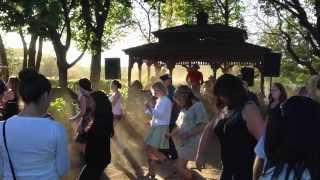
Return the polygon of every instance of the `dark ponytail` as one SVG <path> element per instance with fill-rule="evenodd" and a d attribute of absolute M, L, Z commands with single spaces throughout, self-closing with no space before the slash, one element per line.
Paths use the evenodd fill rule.
<path fill-rule="evenodd" d="M 19 90 L 20 95 L 22 99 L 26 104 L 33 103 L 37 103 L 40 97 L 45 93 L 49 93 L 51 90 L 51 85 L 49 81 L 46 77 L 41 74 L 37 73 L 35 70 L 31 69 L 23 69 L 19 74 L 20 83 Z"/>
<path fill-rule="evenodd" d="M 121 89 L 122 85 L 121 84 L 118 80 L 113 80 L 112 83 L 113 84 L 119 89 Z"/>

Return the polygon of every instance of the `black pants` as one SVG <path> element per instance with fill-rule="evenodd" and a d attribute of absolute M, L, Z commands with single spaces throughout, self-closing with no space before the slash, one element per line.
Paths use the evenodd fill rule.
<path fill-rule="evenodd" d="M 159 151 L 162 153 L 168 158 L 172 160 L 176 160 L 178 156 L 176 148 L 174 143 L 172 139 L 170 137 L 169 142 L 169 149 L 160 149 Z"/>
<path fill-rule="evenodd" d="M 168 158 L 172 160 L 176 160 L 178 158 L 178 154 L 173 140 L 171 139 L 173 138 L 169 138 L 169 149 L 160 149 L 159 151 L 162 153 Z M 169 128 L 169 132 L 170 132 L 174 129 L 175 125 L 176 124 L 170 124 Z"/>
<path fill-rule="evenodd" d="M 106 165 L 90 165 L 86 164 L 82 170 L 80 175 L 79 180 L 100 180 L 102 173 L 103 175 L 104 169 L 108 166 Z"/>

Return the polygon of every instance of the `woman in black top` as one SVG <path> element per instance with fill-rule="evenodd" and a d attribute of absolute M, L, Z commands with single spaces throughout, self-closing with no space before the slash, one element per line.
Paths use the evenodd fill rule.
<path fill-rule="evenodd" d="M 264 125 L 262 117 L 255 103 L 248 100 L 248 95 L 239 78 L 229 74 L 225 74 L 218 79 L 214 87 L 214 95 L 218 98 L 217 106 L 220 111 L 217 123 L 214 127 L 214 121 L 211 121 L 206 128 L 201 139 L 196 162 L 198 168 L 202 167 L 204 163 L 204 159 L 203 155 L 205 149 L 208 144 L 208 140 L 210 136 L 210 133 L 214 132 L 218 136 L 221 146 L 221 156 L 223 167 L 221 178 L 221 180 L 252 180 L 252 169 L 255 156 L 254 149 L 257 139 L 259 139 L 264 129 Z"/>
<path fill-rule="evenodd" d="M 85 153 L 85 162 L 86 164 L 82 171 L 80 175 L 80 180 L 99 180 L 104 170 L 111 161 L 110 140 L 114 133 L 113 125 L 113 121 L 112 106 L 106 94 L 101 91 L 97 91 L 92 93 L 90 97 L 93 99 L 94 105 L 92 116 L 92 124 L 88 125 L 87 135 L 87 139 Z"/>
<path fill-rule="evenodd" d="M 4 117 L 2 118 L 6 119 L 10 118 L 10 117 L 19 113 L 19 97 L 18 93 L 19 85 L 19 79 L 16 77 L 10 77 L 7 83 L 7 90 L 3 98 L 4 110 Z"/>

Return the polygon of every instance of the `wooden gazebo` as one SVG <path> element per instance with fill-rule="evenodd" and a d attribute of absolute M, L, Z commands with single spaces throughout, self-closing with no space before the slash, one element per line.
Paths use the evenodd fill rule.
<path fill-rule="evenodd" d="M 165 64 L 171 75 L 176 64 L 177 65 L 190 65 L 196 63 L 203 65 L 210 65 L 215 75 L 219 67 L 226 67 L 231 65 L 250 66 L 258 68 L 261 73 L 262 87 L 264 82 L 264 73 L 263 71 L 265 64 L 272 64 L 272 51 L 268 48 L 252 44 L 246 42 L 247 38 L 247 34 L 245 30 L 220 24 L 207 24 L 207 19 L 199 17 L 196 25 L 184 25 L 168 28 L 154 32 L 153 31 L 154 36 L 158 38 L 158 42 L 146 44 L 124 50 L 125 53 L 129 55 L 129 61 L 128 82 L 131 83 L 131 71 L 135 63 L 138 63 L 139 74 L 139 78 L 141 81 L 141 68 L 143 63 L 146 63 L 149 70 L 151 65 L 158 67 Z M 280 63 L 275 62 L 278 67 Z"/>

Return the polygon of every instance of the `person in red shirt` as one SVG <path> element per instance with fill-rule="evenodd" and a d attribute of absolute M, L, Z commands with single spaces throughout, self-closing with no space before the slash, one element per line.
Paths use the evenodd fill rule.
<path fill-rule="evenodd" d="M 183 67 L 186 67 L 188 72 L 186 79 L 186 81 L 193 91 L 194 92 L 198 94 L 200 94 L 200 87 L 203 83 L 203 76 L 201 72 L 197 70 L 201 69 L 200 68 L 198 64 L 194 64 L 192 67 L 192 68 L 185 66 Z"/>

